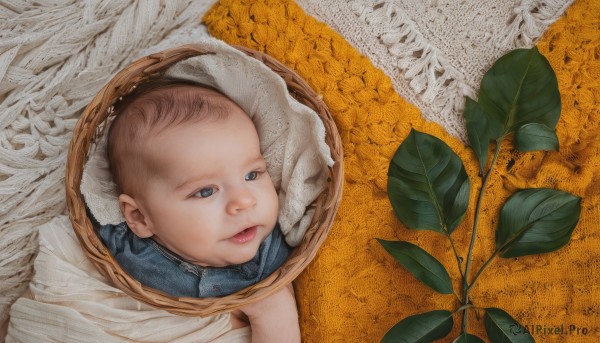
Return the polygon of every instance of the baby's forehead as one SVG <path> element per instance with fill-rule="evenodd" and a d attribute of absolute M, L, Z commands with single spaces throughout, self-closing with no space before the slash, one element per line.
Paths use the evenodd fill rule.
<path fill-rule="evenodd" d="M 153 99 L 167 97 L 172 98 L 176 104 L 181 101 L 197 98 L 200 98 L 208 100 L 217 101 L 222 105 L 237 105 L 226 96 L 217 90 L 207 86 L 181 83 L 179 84 L 169 84 L 155 88 L 151 85 L 146 89 L 141 90 L 141 94 L 136 95 L 131 104 L 134 106 L 144 105 L 149 99 Z"/>
<path fill-rule="evenodd" d="M 254 125 L 248 116 L 242 112 L 231 116 L 214 121 L 189 123 L 170 128 L 159 134 L 149 138 L 144 145 L 144 158 L 157 172 L 157 176 L 178 176 L 196 173 L 214 174 L 226 171 L 230 169 L 235 170 L 235 166 L 244 166 L 264 160 L 260 148 L 260 141 Z"/>

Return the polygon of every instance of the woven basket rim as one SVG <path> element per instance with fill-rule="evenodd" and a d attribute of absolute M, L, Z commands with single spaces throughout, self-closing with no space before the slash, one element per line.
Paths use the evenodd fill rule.
<path fill-rule="evenodd" d="M 117 287 L 137 300 L 178 315 L 191 316 L 207 316 L 234 310 L 258 301 L 274 293 L 295 279 L 313 259 L 322 243 L 328 234 L 340 202 L 343 182 L 343 154 L 341 140 L 332 117 L 322 100 L 300 76 L 267 54 L 240 46 L 233 47 L 251 57 L 257 59 L 283 78 L 291 95 L 300 102 L 315 110 L 325 127 L 326 133 L 326 142 L 330 149 L 334 165 L 328 169 L 330 174 L 327 187 L 313 204 L 315 211 L 313 218 L 300 245 L 294 249 L 286 262 L 272 274 L 256 284 L 224 297 L 208 298 L 175 297 L 142 285 L 123 270 L 99 239 L 90 220 L 80 188 L 84 165 L 88 158 L 93 141 L 99 137 L 105 127 L 104 123 L 109 116 L 114 102 L 131 91 L 132 87 L 150 76 L 162 72 L 174 63 L 195 56 L 216 53 L 196 44 L 189 44 L 148 55 L 136 60 L 120 71 L 100 90 L 83 112 L 75 127 L 68 151 L 65 179 L 67 207 L 71 223 L 85 254 L 93 263 L 97 269 Z"/>

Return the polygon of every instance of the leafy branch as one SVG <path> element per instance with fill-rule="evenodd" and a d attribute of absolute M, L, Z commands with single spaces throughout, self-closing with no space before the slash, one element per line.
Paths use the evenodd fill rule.
<path fill-rule="evenodd" d="M 478 192 L 470 243 L 464 269 L 451 235 L 464 219 L 469 203 L 470 181 L 461 160 L 444 142 L 433 136 L 413 130 L 398 148 L 390 163 L 388 174 L 388 195 L 396 215 L 407 227 L 417 230 L 430 230 L 446 235 L 455 257 L 460 275 L 461 292 L 454 291 L 450 277 L 444 265 L 423 249 L 409 242 L 378 240 L 387 251 L 419 280 L 441 294 L 455 294 L 460 304 L 454 313 L 462 312 L 461 333 L 453 342 L 484 342 L 481 338 L 467 332 L 468 310 L 477 309 L 470 297 L 470 292 L 481 274 L 497 256 L 506 258 L 551 252 L 567 245 L 579 219 L 581 199 L 563 191 L 545 188 L 517 190 L 502 206 L 496 230 L 496 249 L 470 280 L 473 251 L 476 241 L 480 213 L 486 187 L 494 169 L 505 139 L 513 134 L 515 149 L 524 152 L 539 150 L 558 150 L 559 145 L 555 130 L 560 115 L 561 103 L 556 77 L 549 63 L 535 48 L 515 50 L 501 57 L 483 77 L 477 102 L 467 97 L 464 114 L 470 145 L 478 159 L 481 187 Z M 390 329 L 381 342 L 428 342 L 446 337 L 452 330 L 454 324 L 451 311 L 436 310 L 406 317 Z M 484 322 L 488 338 L 493 342 L 534 342 L 533 338 L 526 334 L 515 335 L 510 329 L 519 323 L 501 308 L 485 308 Z M 489 153 L 492 143 L 495 147 L 493 157 L 488 167 Z"/>

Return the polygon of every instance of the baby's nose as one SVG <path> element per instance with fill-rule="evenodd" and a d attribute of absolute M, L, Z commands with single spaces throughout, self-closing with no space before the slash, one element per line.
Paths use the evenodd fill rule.
<path fill-rule="evenodd" d="M 232 194 L 227 206 L 227 212 L 230 214 L 235 214 L 253 207 L 256 205 L 256 197 L 245 187 L 241 187 Z"/>

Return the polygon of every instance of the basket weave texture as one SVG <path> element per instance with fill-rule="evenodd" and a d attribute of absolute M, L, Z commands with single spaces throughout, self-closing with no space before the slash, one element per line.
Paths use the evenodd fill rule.
<path fill-rule="evenodd" d="M 209 298 L 174 297 L 149 287 L 143 286 L 124 271 L 99 239 L 86 210 L 86 205 L 80 190 L 84 166 L 88 158 L 93 142 L 100 137 L 105 128 L 106 121 L 112 114 L 112 106 L 119 98 L 128 94 L 135 86 L 150 77 L 163 72 L 175 63 L 190 57 L 206 54 L 216 54 L 198 45 L 185 45 L 180 47 L 153 54 L 135 61 L 117 74 L 94 98 L 84 111 L 75 128 L 68 152 L 66 171 L 66 197 L 69 216 L 74 230 L 85 253 L 104 276 L 111 280 L 114 285 L 137 300 L 175 314 L 189 316 L 207 316 L 231 311 L 260 300 L 274 293 L 295 279 L 312 260 L 328 233 L 331 226 L 340 201 L 343 181 L 343 157 L 341 141 L 333 119 L 320 97 L 296 73 L 266 54 L 236 45 L 237 49 L 263 63 L 284 80 L 291 95 L 298 101 L 314 110 L 322 120 L 326 131 L 325 141 L 330 148 L 331 156 L 335 163 L 329 170 L 330 178 L 326 188 L 313 204 L 315 213 L 300 245 L 294 249 L 287 261 L 271 275 L 258 283 L 225 297 Z"/>

